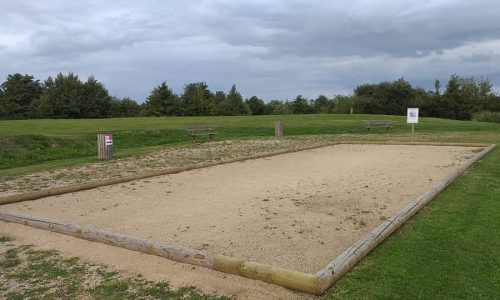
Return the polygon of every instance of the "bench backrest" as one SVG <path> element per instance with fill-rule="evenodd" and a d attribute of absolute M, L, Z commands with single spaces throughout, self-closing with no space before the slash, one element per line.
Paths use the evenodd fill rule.
<path fill-rule="evenodd" d="M 364 125 L 367 126 L 387 126 L 392 125 L 393 121 L 389 120 L 366 120 L 368 121 L 364 121 Z"/>
<path fill-rule="evenodd" d="M 190 132 L 210 132 L 214 130 L 213 126 L 209 125 L 190 125 L 187 127 L 187 131 Z"/>

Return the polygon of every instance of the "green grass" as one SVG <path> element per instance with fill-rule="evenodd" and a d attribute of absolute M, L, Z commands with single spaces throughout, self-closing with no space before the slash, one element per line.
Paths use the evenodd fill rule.
<path fill-rule="evenodd" d="M 0 299 L 7 299 L 129 299 L 190 299 L 197 300 L 206 299 L 221 300 L 229 298 L 223 296 L 219 297 L 201 293 L 193 287 L 185 287 L 175 290 L 171 289 L 168 283 L 147 281 L 139 277 L 135 278 L 123 277 L 116 272 L 109 271 L 105 267 L 93 265 L 83 262 L 76 258 L 65 259 L 54 251 L 35 250 L 30 246 L 23 246 L 5 245 L 6 250 L 0 257 Z"/>
<path fill-rule="evenodd" d="M 371 119 L 392 119 L 396 126 L 391 130 L 392 134 L 408 133 L 409 129 L 405 117 L 395 116 L 355 115 L 288 115 L 286 116 L 252 116 L 230 117 L 185 117 L 127 118 L 88 120 L 26 120 L 0 121 L 0 170 L 29 166 L 28 171 L 37 170 L 32 167 L 40 163 L 59 161 L 58 166 L 62 166 L 95 161 L 96 151 L 96 131 L 109 131 L 114 133 L 115 154 L 119 157 L 139 154 L 151 149 L 157 149 L 157 146 L 190 143 L 190 138 L 185 131 L 188 124 L 211 124 L 216 127 L 217 140 L 272 137 L 274 120 L 283 120 L 285 124 L 285 132 L 286 136 L 329 134 L 365 134 L 366 130 L 362 125 L 362 120 Z M 435 132 L 479 132 L 498 131 L 499 125 L 490 123 L 456 121 L 428 118 L 423 118 L 417 128 L 418 133 Z M 384 129 L 378 127 L 374 134 L 385 134 Z M 7 174 L 0 172 L 0 176 Z"/>

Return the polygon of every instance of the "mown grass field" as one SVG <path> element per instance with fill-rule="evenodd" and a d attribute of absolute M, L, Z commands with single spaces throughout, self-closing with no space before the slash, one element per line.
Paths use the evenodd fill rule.
<path fill-rule="evenodd" d="M 390 134 L 402 134 L 410 132 L 405 117 L 393 116 L 359 115 L 290 115 L 286 116 L 252 116 L 230 117 L 179 117 L 135 118 L 84 120 L 28 120 L 0 121 L 0 175 L 31 171 L 38 168 L 33 165 L 50 162 L 48 165 L 37 167 L 40 169 L 96 161 L 96 131 L 111 131 L 114 135 L 115 153 L 117 157 L 138 154 L 170 145 L 186 143 L 191 143 L 190 138 L 187 134 L 186 127 L 191 124 L 211 124 L 216 128 L 218 140 L 249 138 L 270 138 L 274 133 L 274 120 L 282 120 L 285 124 L 285 132 L 286 136 L 326 134 L 330 135 L 351 134 L 366 134 L 366 130 L 362 125 L 362 120 L 389 119 L 396 123 Z M 416 128 L 419 133 L 470 132 L 498 132 L 499 125 L 490 123 L 470 122 L 423 118 Z M 386 134 L 382 128 L 378 128 L 374 134 Z M 25 166 L 32 166 L 24 169 L 5 171 L 5 170 Z"/>
<path fill-rule="evenodd" d="M 500 149 L 497 147 L 462 176 L 385 242 L 371 253 L 346 276 L 324 295 L 324 299 L 496 299 L 500 293 L 500 196 Z M 166 118 L 146 118 L 91 120 L 58 120 L 0 121 L 0 175 L 22 173 L 64 165 L 84 163 L 95 160 L 95 131 L 108 130 L 114 133 L 118 156 L 139 154 L 166 146 L 191 142 L 185 131 L 187 124 L 213 124 L 218 130 L 218 140 L 240 138 L 270 138 L 273 133 L 273 123 L 276 119 L 285 121 L 285 135 L 329 134 L 337 138 L 365 140 L 387 140 L 500 143 L 500 124 L 422 118 L 415 135 L 411 136 L 404 117 L 363 115 L 295 115 L 289 116 L 234 117 Z M 389 134 L 380 128 L 368 136 L 361 120 L 390 119 L 397 123 Z"/>

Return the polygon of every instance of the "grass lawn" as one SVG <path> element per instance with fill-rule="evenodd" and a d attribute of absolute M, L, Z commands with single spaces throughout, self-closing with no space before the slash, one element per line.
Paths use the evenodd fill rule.
<path fill-rule="evenodd" d="M 88 120 L 26 120 L 0 121 L 0 176 L 5 175 L 2 170 L 26 166 L 31 166 L 27 169 L 20 169 L 19 173 L 37 170 L 35 165 L 48 162 L 53 163 L 37 168 L 40 169 L 96 161 L 96 131 L 111 131 L 114 135 L 115 153 L 117 157 L 139 154 L 166 146 L 192 142 L 186 131 L 187 124 L 211 124 L 216 128 L 218 140 L 249 138 L 269 138 L 274 135 L 274 120 L 283 120 L 285 125 L 285 134 L 289 136 L 326 134 L 330 135 L 351 134 L 359 134 L 366 135 L 366 130 L 362 125 L 362 120 L 373 119 L 391 119 L 396 123 L 390 134 L 407 134 L 410 127 L 405 123 L 407 118 L 398 116 L 354 115 L 289 115 L 285 116 L 252 116 L 230 117 L 174 117 L 128 118 Z M 417 133 L 474 132 L 498 132 L 499 125 L 490 123 L 470 122 L 423 118 L 417 128 Z M 377 127 L 375 134 L 385 134 L 385 130 Z M 10 170 L 9 175 L 15 174 L 17 170 Z"/>
<path fill-rule="evenodd" d="M 325 299 L 494 299 L 500 295 L 500 196 L 500 149 L 497 147 L 468 171 L 380 246 L 371 253 L 324 295 Z M 404 117 L 363 115 L 295 115 L 290 116 L 170 118 L 143 118 L 96 120 L 52 120 L 0 121 L 0 176 L 10 175 L 66 165 L 84 163 L 94 160 L 95 131 L 108 130 L 114 133 L 118 156 L 133 155 L 174 144 L 191 143 L 184 129 L 189 124 L 211 124 L 218 128 L 217 139 L 271 137 L 273 133 L 273 120 L 285 121 L 285 135 L 329 134 L 336 138 L 364 140 L 387 140 L 500 143 L 500 124 L 469 122 L 423 118 L 414 136 L 410 136 Z M 369 119 L 393 119 L 397 124 L 389 134 L 382 129 L 377 129 L 374 134 L 367 135 L 361 123 Z M 85 150 L 80 150 L 79 145 L 83 145 Z M 3 284 L 0 279 L 0 293 Z"/>

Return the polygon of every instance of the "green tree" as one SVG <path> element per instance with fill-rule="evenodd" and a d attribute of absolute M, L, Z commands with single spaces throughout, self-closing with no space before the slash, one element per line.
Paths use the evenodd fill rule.
<path fill-rule="evenodd" d="M 315 113 L 319 113 L 323 114 L 332 113 L 334 108 L 334 102 L 323 95 L 319 95 L 314 101 L 312 105 L 314 114 Z"/>
<path fill-rule="evenodd" d="M 115 97 L 113 97 L 111 105 L 111 117 L 117 118 L 120 117 L 134 117 L 139 116 L 139 115 L 141 111 L 141 107 L 137 102 L 132 99 L 127 97 L 121 100 Z"/>
<path fill-rule="evenodd" d="M 286 115 L 291 114 L 291 111 L 288 104 L 283 102 L 284 101 L 277 100 L 273 100 L 266 104 L 266 114 L 279 115 Z"/>
<path fill-rule="evenodd" d="M 266 106 L 263 100 L 255 96 L 253 96 L 251 97 L 245 101 L 250 110 L 252 115 L 262 115 L 266 113 Z"/>
<path fill-rule="evenodd" d="M 180 101 L 180 114 L 187 116 L 199 116 L 214 115 L 216 111 L 214 96 L 210 90 L 205 82 L 199 82 L 197 83 L 190 83 L 185 85 L 183 94 Z"/>
<path fill-rule="evenodd" d="M 105 118 L 111 116 L 111 98 L 107 90 L 102 83 L 100 83 L 92 76 L 90 76 L 87 81 L 83 84 L 82 91 L 81 103 L 79 103 L 80 109 L 79 108 L 80 113 L 78 117 L 83 118 Z"/>
<path fill-rule="evenodd" d="M 0 118 L 9 119 L 19 119 L 31 117 L 33 116 L 32 107 L 32 103 L 40 98 L 42 91 L 42 87 L 38 80 L 34 80 L 34 77 L 30 75 L 22 75 L 17 73 L 12 75 L 8 75 L 6 81 L 0 85 Z"/>
<path fill-rule="evenodd" d="M 298 95 L 291 103 L 290 106 L 291 112 L 294 114 L 308 114 L 312 112 L 312 110 L 308 99 L 304 98 L 302 95 Z"/>
<path fill-rule="evenodd" d="M 43 93 L 40 98 L 40 100 L 36 105 L 39 116 L 47 118 L 77 118 L 81 117 L 82 112 L 83 94 L 83 84 L 76 75 L 70 72 L 68 75 L 58 74 L 55 79 L 51 77 L 44 81 L 43 88 Z"/>
<path fill-rule="evenodd" d="M 153 89 L 150 95 L 147 99 L 144 106 L 145 114 L 149 116 L 162 116 L 166 115 L 171 116 L 179 114 L 179 98 L 167 85 L 165 81 L 163 83 Z"/>
<path fill-rule="evenodd" d="M 436 96 L 437 95 L 439 96 L 440 94 L 441 82 L 437 79 L 436 79 L 434 84 L 435 92 L 434 90 Z"/>
<path fill-rule="evenodd" d="M 337 95 L 335 95 L 332 101 L 334 103 L 333 106 L 334 106 L 332 111 L 333 113 L 342 114 L 349 114 L 352 107 L 354 109 L 354 105 L 353 96 Z"/>
<path fill-rule="evenodd" d="M 377 114 L 402 115 L 406 114 L 406 110 L 410 103 L 414 103 L 416 98 L 416 92 L 409 82 L 402 78 L 393 82 L 384 82 L 377 84 L 366 84 L 356 87 L 353 94 L 358 98 L 356 102 L 358 112 Z"/>
<path fill-rule="evenodd" d="M 237 90 L 235 85 L 233 84 L 232 88 L 227 95 L 224 101 L 220 104 L 221 110 L 223 115 L 248 115 L 250 112 L 248 105 L 244 102 L 242 96 Z"/>

